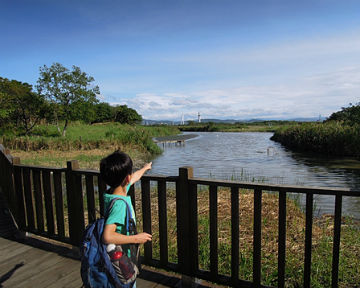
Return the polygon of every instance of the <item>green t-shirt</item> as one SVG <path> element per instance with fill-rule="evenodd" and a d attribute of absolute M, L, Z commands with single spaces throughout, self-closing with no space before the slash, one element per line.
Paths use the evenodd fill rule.
<path fill-rule="evenodd" d="M 108 217 L 106 220 L 105 224 L 115 224 L 117 225 L 116 230 L 117 233 L 120 233 L 124 235 L 128 235 L 128 232 L 126 230 L 126 211 L 127 207 L 125 203 L 123 201 L 119 200 L 114 202 L 114 204 L 111 210 L 108 215 Z M 135 215 L 130 196 L 122 196 L 105 193 L 104 194 L 104 209 L 106 212 L 108 208 L 112 199 L 117 198 L 121 198 L 125 200 L 129 205 L 132 213 L 132 217 L 133 217 L 135 222 Z"/>
<path fill-rule="evenodd" d="M 106 219 L 105 224 L 117 224 L 116 232 L 125 235 L 130 234 L 126 230 L 126 211 L 127 207 L 125 203 L 121 200 L 116 200 L 114 204 Z M 111 200 L 115 198 L 123 198 L 130 206 L 132 212 L 132 216 L 136 224 L 135 215 L 130 196 L 123 196 L 104 193 L 104 209 L 106 212 L 110 204 Z M 131 253 L 130 254 L 130 249 L 128 245 L 123 245 L 124 252 L 130 257 Z M 129 191 L 130 185 L 127 188 L 127 192 Z"/>

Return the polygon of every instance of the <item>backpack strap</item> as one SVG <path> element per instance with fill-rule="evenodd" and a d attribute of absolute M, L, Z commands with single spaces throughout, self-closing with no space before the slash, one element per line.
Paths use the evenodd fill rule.
<path fill-rule="evenodd" d="M 113 199 L 112 199 L 108 208 L 106 212 L 105 217 L 106 218 L 108 217 L 111 210 L 117 200 L 123 200 L 121 201 L 125 202 L 127 208 L 126 215 L 126 231 L 129 231 L 129 219 L 133 219 L 132 214 L 132 212 L 130 206 L 125 199 L 118 197 Z"/>

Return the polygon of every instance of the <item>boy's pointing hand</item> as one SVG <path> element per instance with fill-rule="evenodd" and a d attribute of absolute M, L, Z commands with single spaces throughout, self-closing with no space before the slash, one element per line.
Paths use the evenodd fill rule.
<path fill-rule="evenodd" d="M 144 165 L 144 167 L 145 171 L 150 170 L 152 167 L 152 162 L 150 162 Z"/>

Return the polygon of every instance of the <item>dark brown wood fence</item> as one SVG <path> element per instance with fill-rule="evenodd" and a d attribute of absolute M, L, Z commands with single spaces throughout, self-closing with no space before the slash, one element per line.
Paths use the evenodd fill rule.
<path fill-rule="evenodd" d="M 304 194 L 306 198 L 306 220 L 303 286 L 310 287 L 312 247 L 312 231 L 314 195 L 335 195 L 335 209 L 332 262 L 332 287 L 338 287 L 338 275 L 342 200 L 344 196 L 359 197 L 360 193 L 349 189 L 341 189 L 255 184 L 195 178 L 191 167 L 181 167 L 178 176 L 142 176 L 140 190 L 141 200 L 136 200 L 134 187 L 130 190 L 134 206 L 141 205 L 143 231 L 152 233 L 153 200 L 152 187 L 156 186 L 159 240 L 160 246 L 159 260 L 153 257 L 153 245 L 150 241 L 144 245 L 143 263 L 155 267 L 163 268 L 190 276 L 236 287 L 261 287 L 261 267 L 262 201 L 264 192 L 273 191 L 278 192 L 278 287 L 285 287 L 286 214 L 287 193 L 297 193 Z M 66 168 L 54 168 L 20 165 L 20 159 L 12 157 L 6 149 L 0 145 L 0 187 L 9 203 L 14 216 L 21 230 L 75 245 L 79 245 L 86 224 L 92 222 L 104 212 L 102 196 L 107 187 L 99 177 L 99 171 L 80 170 L 77 161 L 69 161 Z M 251 190 L 254 196 L 253 219 L 253 281 L 247 281 L 239 278 L 239 204 L 239 189 Z M 218 191 L 219 187 L 226 187 L 231 195 L 231 276 L 221 275 L 218 268 Z M 198 190 L 200 186 L 208 187 L 209 194 L 210 264 L 209 272 L 199 268 L 198 217 Z M 167 205 L 169 184 L 175 187 L 176 207 L 176 225 L 177 263 L 169 262 Z"/>

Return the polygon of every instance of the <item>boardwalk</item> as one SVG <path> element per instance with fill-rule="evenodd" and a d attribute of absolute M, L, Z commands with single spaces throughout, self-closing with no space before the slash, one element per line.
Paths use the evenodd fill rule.
<path fill-rule="evenodd" d="M 179 135 L 167 136 L 161 137 L 157 137 L 153 139 L 155 143 L 175 143 L 184 144 L 186 140 L 193 139 L 191 138 L 195 138 L 199 135 L 195 134 L 183 134 Z"/>
<path fill-rule="evenodd" d="M 47 287 L 49 288 L 70 287 L 78 288 L 82 286 L 79 272 L 80 264 L 77 260 L 67 257 L 62 256 L 55 252 L 51 252 L 13 241 L 4 238 L 0 238 L 0 275 L 1 273 L 0 283 L 1 287 L 34 287 L 38 288 Z"/>
<path fill-rule="evenodd" d="M 45 288 L 78 288 L 82 287 L 80 275 L 80 261 L 74 258 L 72 251 L 68 248 L 46 243 L 40 240 L 34 239 L 25 239 L 26 244 L 0 237 L 0 287 L 8 288 L 24 287 Z M 137 287 L 151 288 L 152 287 L 181 287 L 179 278 L 143 269 L 142 276 L 137 281 Z M 40 245 L 41 248 L 35 247 Z"/>

